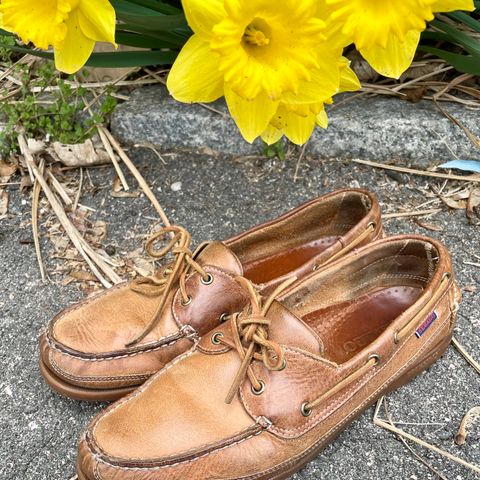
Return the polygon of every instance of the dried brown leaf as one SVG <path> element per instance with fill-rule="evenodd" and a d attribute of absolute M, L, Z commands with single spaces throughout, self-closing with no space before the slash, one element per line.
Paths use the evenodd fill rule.
<path fill-rule="evenodd" d="M 85 143 L 73 145 L 63 144 L 57 142 L 53 143 L 53 152 L 55 157 L 65 165 L 71 167 L 89 166 L 109 163 L 110 159 L 107 153 L 103 150 L 96 150 L 91 140 L 87 140 Z"/>
<path fill-rule="evenodd" d="M 466 441 L 470 430 L 473 424 L 479 420 L 480 420 L 480 406 L 477 406 L 470 409 L 466 414 L 463 419 L 461 423 L 457 434 L 455 437 L 455 443 L 458 445 L 463 445 Z"/>
<path fill-rule="evenodd" d="M 475 211 L 480 205 L 480 189 L 476 188 L 471 191 L 468 199 L 467 206 L 466 214 L 469 219 L 473 218 L 475 215 Z"/>
<path fill-rule="evenodd" d="M 470 284 L 472 285 L 468 285 L 464 287 L 463 286 L 463 290 L 467 292 L 472 292 L 472 293 L 477 291 L 477 289 L 476 285 Z"/>
<path fill-rule="evenodd" d="M 1 218 L 5 217 L 8 212 L 9 194 L 9 193 L 2 189 L 0 189 L 0 218 Z"/>
<path fill-rule="evenodd" d="M 429 223 L 423 221 L 419 219 L 415 219 L 414 222 L 421 227 L 427 230 L 433 231 L 435 232 L 439 232 L 443 231 L 443 228 L 439 226 Z"/>
<path fill-rule="evenodd" d="M 8 178 L 10 177 L 16 172 L 17 168 L 16 166 L 8 163 L 2 162 L 0 160 L 0 177 L 6 177 L 8 182 Z"/>
<path fill-rule="evenodd" d="M 450 197 L 442 196 L 440 196 L 440 199 L 449 207 L 453 209 L 458 209 L 462 210 L 466 209 L 467 205 L 467 201 L 465 200 L 456 200 Z"/>
<path fill-rule="evenodd" d="M 98 280 L 95 275 L 91 273 L 84 270 L 74 270 L 76 271 L 71 271 L 69 274 L 73 279 L 81 281 L 98 281 Z"/>

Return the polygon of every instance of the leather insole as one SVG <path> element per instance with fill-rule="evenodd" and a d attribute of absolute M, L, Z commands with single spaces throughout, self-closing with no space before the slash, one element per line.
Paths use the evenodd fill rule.
<path fill-rule="evenodd" d="M 302 317 L 303 321 L 318 333 L 324 344 L 324 357 L 329 360 L 338 363 L 346 362 L 380 335 L 386 327 L 416 301 L 422 292 L 421 288 L 415 287 L 400 286 L 394 287 L 377 289 L 353 300 L 311 312 Z"/>
<path fill-rule="evenodd" d="M 244 264 L 244 276 L 256 284 L 264 283 L 293 271 L 302 265 L 321 253 L 332 245 L 338 240 L 338 236 L 324 237 L 278 253 Z"/>

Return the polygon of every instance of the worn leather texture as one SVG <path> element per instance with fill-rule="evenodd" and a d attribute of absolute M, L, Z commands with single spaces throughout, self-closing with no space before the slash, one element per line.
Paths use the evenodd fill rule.
<path fill-rule="evenodd" d="M 267 307 L 264 317 L 247 304 L 243 312 L 215 328 L 131 394 L 111 406 L 91 423 L 80 441 L 77 468 L 80 479 L 150 480 L 271 479 L 285 478 L 301 467 L 349 423 L 380 396 L 406 382 L 434 362 L 449 344 L 460 297 L 448 252 L 440 242 L 422 236 L 399 236 L 379 240 L 326 265 L 286 289 Z M 251 361 L 230 404 L 226 403 L 226 395 L 252 345 L 259 354 L 251 356 Z M 262 345 L 278 345 L 285 361 L 282 367 L 274 370 L 260 353 Z M 250 373 L 265 385 L 260 394 L 253 391 Z M 246 325 L 240 333 L 238 325 Z"/>
<path fill-rule="evenodd" d="M 89 399 L 104 399 L 105 391 L 138 386 L 173 359 L 188 350 L 200 337 L 219 324 L 224 315 L 240 311 L 248 300 L 234 278 L 243 275 L 256 283 L 261 291 L 267 293 L 288 276 L 303 277 L 319 266 L 357 247 L 383 236 L 379 205 L 374 195 L 362 190 L 342 190 L 314 199 L 275 219 L 222 242 L 208 242 L 199 248 L 193 259 L 213 278 L 213 283 L 205 285 L 200 274 L 194 270 L 186 272 L 185 288 L 192 302 L 185 306 L 178 284 L 174 284 L 152 330 L 136 344 L 128 345 L 130 341 L 140 335 L 156 312 L 159 302 L 159 295 L 147 295 L 132 288 L 132 282 L 119 285 L 67 308 L 53 319 L 40 339 L 40 352 L 44 375 L 67 387 L 59 391 L 70 396 L 68 386 L 76 388 L 74 398 L 82 398 L 82 389 L 89 390 Z M 168 264 L 157 272 L 157 277 L 168 276 Z"/>

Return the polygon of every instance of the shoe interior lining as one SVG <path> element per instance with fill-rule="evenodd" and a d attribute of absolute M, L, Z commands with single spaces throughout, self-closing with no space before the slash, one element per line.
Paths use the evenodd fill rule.
<path fill-rule="evenodd" d="M 342 363 L 347 361 L 373 341 L 400 315 L 418 299 L 434 273 L 436 268 L 436 257 L 433 245 L 418 241 L 406 241 L 395 246 L 386 245 L 367 257 L 360 257 L 347 266 L 337 269 L 327 269 L 324 275 L 313 276 L 281 301 L 314 330 L 324 342 L 324 354 L 327 359 L 337 363 Z"/>
<path fill-rule="evenodd" d="M 351 191 L 342 193 L 320 201 L 289 215 L 282 220 L 250 232 L 236 240 L 226 242 L 227 246 L 235 253 L 244 267 L 244 275 L 255 283 L 263 283 L 294 270 L 302 265 L 313 256 L 319 254 L 332 245 L 362 220 L 371 209 L 370 199 L 364 193 Z"/>

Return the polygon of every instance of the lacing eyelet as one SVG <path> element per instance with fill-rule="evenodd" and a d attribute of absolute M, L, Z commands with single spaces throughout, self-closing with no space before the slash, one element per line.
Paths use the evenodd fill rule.
<path fill-rule="evenodd" d="M 301 409 L 300 409 L 303 416 L 306 417 L 310 416 L 312 412 L 312 409 L 310 408 L 308 408 L 308 402 L 304 402 L 301 406 Z"/>
<path fill-rule="evenodd" d="M 219 320 L 220 323 L 223 323 L 228 320 L 227 319 L 229 314 L 228 313 L 224 313 L 220 315 Z"/>
<path fill-rule="evenodd" d="M 251 389 L 252 393 L 257 396 L 262 394 L 265 390 L 265 384 L 262 380 L 259 381 L 260 387 L 259 389 L 255 389 L 255 388 L 252 384 Z"/>
<path fill-rule="evenodd" d="M 373 365 L 377 366 L 380 363 L 381 359 L 380 355 L 373 353 L 368 356 L 367 363 L 371 360 L 373 359 L 375 360 L 375 364 Z"/>
<path fill-rule="evenodd" d="M 278 370 L 279 371 L 283 371 L 287 366 L 287 361 L 284 359 L 281 366 Z"/>
<path fill-rule="evenodd" d="M 216 345 L 220 345 L 221 342 L 220 342 L 219 338 L 223 337 L 225 335 L 221 332 L 216 332 L 211 336 L 211 340 L 212 344 Z"/>
<path fill-rule="evenodd" d="M 398 331 L 395 331 L 393 337 L 394 342 L 397 346 L 400 342 L 400 340 L 398 336 Z"/>
<path fill-rule="evenodd" d="M 207 272 L 206 278 L 201 277 L 201 283 L 204 285 L 209 285 L 213 283 L 214 278 L 212 274 L 208 273 Z"/>
<path fill-rule="evenodd" d="M 171 274 L 172 272 L 173 271 L 169 268 L 165 268 L 162 273 L 162 274 L 164 278 Z"/>
<path fill-rule="evenodd" d="M 181 304 L 184 307 L 189 306 L 192 301 L 192 296 L 188 295 L 188 298 L 185 302 L 182 297 Z"/>
<path fill-rule="evenodd" d="M 445 272 L 442 277 L 442 280 L 447 279 L 449 280 L 451 278 L 452 274 L 449 272 Z"/>
<path fill-rule="evenodd" d="M 312 270 L 315 271 L 319 268 L 319 265 L 318 264 L 314 264 Z"/>
<path fill-rule="evenodd" d="M 367 229 L 371 227 L 372 227 L 373 230 L 375 230 L 377 226 L 376 222 L 372 221 L 373 222 L 369 222 L 367 225 Z"/>

